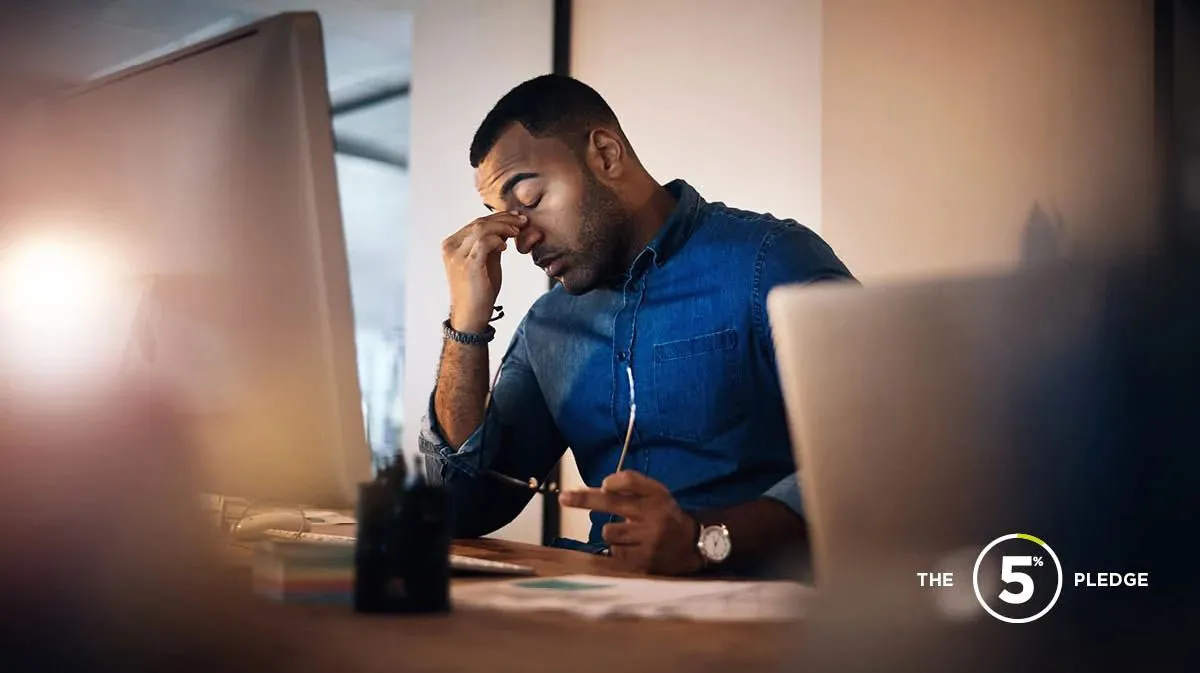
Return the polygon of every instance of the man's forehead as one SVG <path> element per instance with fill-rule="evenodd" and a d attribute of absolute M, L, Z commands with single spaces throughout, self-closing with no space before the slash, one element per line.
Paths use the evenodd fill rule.
<path fill-rule="evenodd" d="M 567 149 L 565 144 L 554 138 L 535 138 L 522 125 L 514 123 L 505 130 L 475 171 L 476 189 L 482 196 L 499 190 L 507 176 L 519 172 L 544 172 L 558 157 L 561 152 Z"/>

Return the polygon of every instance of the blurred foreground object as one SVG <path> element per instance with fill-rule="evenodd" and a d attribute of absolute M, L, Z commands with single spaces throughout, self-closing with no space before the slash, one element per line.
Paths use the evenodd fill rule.
<path fill-rule="evenodd" d="M 135 385 L 126 385 L 102 395 L 63 394 L 54 405 L 0 393 L 0 540 L 4 540 L 0 557 L 0 668 L 7 673 L 31 671 L 147 671 L 294 670 L 302 662 L 318 670 L 333 670 L 322 643 L 310 646 L 268 611 L 256 611 L 244 569 L 224 568 L 218 564 L 218 538 L 211 524 L 205 523 L 195 482 L 195 453 L 187 439 L 183 416 L 160 395 Z"/>
<path fill-rule="evenodd" d="M 140 390 L 124 389 L 99 398 L 65 394 L 54 407 L 8 396 L 0 400 L 0 471 L 4 484 L 0 492 L 0 539 L 6 540 L 0 562 L 0 587 L 6 625 L 0 632 L 5 671 L 38 670 L 140 670 L 165 664 L 171 655 L 203 655 L 205 582 L 215 567 L 190 478 L 193 458 L 171 406 Z"/>
<path fill-rule="evenodd" d="M 198 486 L 210 494 L 341 509 L 353 507 L 358 482 L 371 479 L 371 452 L 365 434 L 345 240 L 340 214 L 322 24 L 316 12 L 274 15 L 36 102 L 0 127 L 0 246 L 16 256 L 10 314 L 23 329 L 16 337 L 0 332 L 0 347 L 10 340 L 12 380 L 50 393 L 104 377 L 77 373 L 102 364 L 162 381 L 183 408 L 197 455 Z M 109 267 L 116 279 L 95 282 L 97 262 Z M 80 240 L 102 244 L 104 254 L 82 254 Z M 100 291 L 115 281 L 115 297 Z"/>
<path fill-rule="evenodd" d="M 934 296 L 976 286 L 981 300 L 955 314 L 910 316 L 914 327 L 885 354 L 867 357 L 857 375 L 866 414 L 852 421 L 875 438 L 876 460 L 860 464 L 860 514 L 814 511 L 820 608 L 813 611 L 797 655 L 807 671 L 1198 670 L 1197 649 L 1186 641 L 1196 632 L 1195 604 L 1200 597 L 1191 540 L 1200 505 L 1200 257 L 1175 251 L 1148 260 L 1103 267 L 1066 266 L 1005 278 L 938 281 L 921 286 Z M 971 569 L 979 549 L 995 536 L 1029 532 L 1047 541 L 1062 561 L 1065 580 L 1060 600 L 1038 621 L 1012 625 L 993 619 L 972 602 Z M 1073 586 L 1074 572 L 1149 572 L 1147 588 L 1106 590 Z M 914 570 L 954 570 L 955 590 L 920 588 Z M 885 411 L 872 406 L 872 385 L 911 390 Z M 955 553 L 947 532 L 982 527 L 996 529 Z M 838 567 L 821 567 L 823 537 L 839 546 Z M 938 323 L 943 338 L 934 343 L 914 337 L 931 329 L 921 321 Z M 902 498 L 903 485 L 878 494 L 871 482 L 921 486 Z M 845 341 L 864 339 L 847 309 Z M 917 372 L 910 381 L 884 381 L 901 367 Z M 988 287 L 1031 289 L 994 295 L 988 302 Z M 891 370 L 871 369 L 880 358 L 890 359 Z M 877 328 L 899 330 L 881 314 Z M 977 422 L 978 441 L 962 430 Z M 900 427 L 908 443 L 887 432 Z M 934 461 L 930 445 L 946 448 Z M 833 308 L 823 316 L 835 321 L 839 309 Z M 822 419 L 833 427 L 851 420 Z M 992 331 L 968 329 L 990 322 Z M 919 524 L 940 521 L 938 531 Z M 833 515 L 838 525 L 821 530 Z M 894 292 L 886 287 L 858 292 Z"/>
<path fill-rule="evenodd" d="M 128 326 L 120 318 L 120 306 L 124 285 L 120 274 L 121 260 L 95 241 L 52 226 L 42 226 L 40 235 L 0 240 L 0 365 L 0 371 L 12 391 L 30 394 L 60 396 L 80 387 L 111 386 L 127 336 Z"/>

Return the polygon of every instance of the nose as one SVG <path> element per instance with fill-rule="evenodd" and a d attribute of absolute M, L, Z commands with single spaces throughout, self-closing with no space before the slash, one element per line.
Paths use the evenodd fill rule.
<path fill-rule="evenodd" d="M 522 254 L 529 254 L 533 247 L 543 240 L 544 236 L 542 232 L 535 226 L 531 224 L 523 229 L 516 237 L 516 246 L 518 251 Z"/>

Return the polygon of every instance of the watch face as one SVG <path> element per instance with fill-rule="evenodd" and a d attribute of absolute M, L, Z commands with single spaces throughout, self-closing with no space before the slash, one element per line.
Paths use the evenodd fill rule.
<path fill-rule="evenodd" d="M 718 562 L 725 560 L 729 556 L 731 549 L 731 542 L 727 531 L 721 527 L 708 527 L 703 530 L 700 537 L 700 547 L 703 554 L 709 561 Z"/>

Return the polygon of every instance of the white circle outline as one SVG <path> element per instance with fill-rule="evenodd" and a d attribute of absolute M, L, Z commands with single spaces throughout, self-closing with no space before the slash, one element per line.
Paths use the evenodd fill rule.
<path fill-rule="evenodd" d="M 1055 593 L 1049 604 L 1038 613 L 1030 617 L 1024 618 L 1011 618 L 1001 615 L 992 609 L 983 598 L 979 586 L 978 575 L 982 561 L 988 552 L 996 545 L 1001 542 L 1012 539 L 1021 539 L 1031 542 L 1038 543 L 1021 534 L 1014 533 L 998 537 L 988 544 L 978 555 L 973 572 L 973 586 L 976 597 L 980 604 L 991 616 L 1006 623 L 1019 624 L 1035 621 L 1045 615 L 1056 603 L 1060 595 L 1063 584 L 1063 573 L 1061 564 L 1057 556 L 1047 543 L 1043 541 L 1039 543 L 1051 557 L 1056 566 L 1058 581 Z"/>

